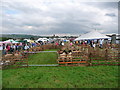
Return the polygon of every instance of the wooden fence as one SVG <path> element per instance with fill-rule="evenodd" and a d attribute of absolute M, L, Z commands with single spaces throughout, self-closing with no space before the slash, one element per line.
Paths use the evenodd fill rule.
<path fill-rule="evenodd" d="M 65 66 L 63 65 L 70 66 L 77 66 L 75 65 L 81 66 L 85 66 L 89 64 L 88 61 L 88 57 L 86 55 L 82 55 L 84 54 L 80 51 L 74 51 L 70 54 L 59 54 L 58 59 L 57 60 L 60 66 Z"/>
<path fill-rule="evenodd" d="M 75 51 L 72 51 L 72 53 L 70 57 L 68 56 L 70 55 L 67 55 L 59 54 L 58 59 L 59 60 L 57 60 L 60 66 L 62 65 L 66 65 L 70 66 L 68 65 L 74 66 L 74 65 L 89 66 L 104 65 L 120 65 L 120 46 L 118 45 L 109 45 L 103 46 L 103 48 L 102 49 L 98 47 L 94 48 L 93 48 L 89 46 L 83 45 L 85 46 L 80 46 L 78 47 L 79 49 Z"/>
<path fill-rule="evenodd" d="M 27 56 L 28 58 L 27 54 L 23 53 L 15 55 L 9 54 L 8 54 L 2 57 L 1 61 L 0 61 L 2 69 L 7 69 L 14 68 L 27 67 L 28 67 L 28 61 Z M 25 65 L 25 66 L 24 67 L 24 65 Z"/>
<path fill-rule="evenodd" d="M 88 66 L 105 65 L 120 65 L 120 46 L 119 44 L 117 45 L 104 45 L 102 49 L 98 47 L 94 48 L 91 47 L 87 45 L 82 46 L 78 46 L 74 47 L 77 49 L 72 49 L 72 52 L 67 54 L 63 53 L 65 54 L 59 54 L 58 52 L 58 58 L 57 60 L 59 65 L 62 66 Z M 29 54 L 27 53 L 21 53 L 18 55 L 12 55 L 4 56 L 2 57 L 0 63 L 1 61 L 1 65 L 3 69 L 10 68 L 27 67 L 28 67 L 28 59 L 25 58 L 27 58 Z M 40 47 L 33 48 L 34 51 L 40 51 L 48 49 L 61 49 L 62 46 L 59 46 L 51 44 L 49 45 L 44 45 Z M 68 48 L 71 49 L 71 47 Z M 64 48 L 66 48 L 65 46 Z"/>
<path fill-rule="evenodd" d="M 48 49 L 59 49 L 62 47 L 60 46 L 59 46 L 51 44 L 46 44 L 48 45 L 45 45 L 37 47 L 30 48 L 29 50 L 19 52 L 19 54 L 9 54 L 5 55 L 0 58 L 0 68 L 3 69 L 15 68 L 24 67 L 28 67 L 28 55 L 38 53 L 36 52 L 40 53 L 38 52 Z"/>
<path fill-rule="evenodd" d="M 94 66 L 95 65 L 120 65 L 120 54 L 119 45 L 116 45 L 112 46 L 108 46 L 105 48 L 99 49 L 101 48 L 89 48 L 89 52 L 88 50 L 89 54 L 90 65 Z"/>

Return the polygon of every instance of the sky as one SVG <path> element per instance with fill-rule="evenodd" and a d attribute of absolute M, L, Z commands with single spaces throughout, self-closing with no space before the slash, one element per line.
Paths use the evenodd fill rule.
<path fill-rule="evenodd" d="M 85 33 L 95 29 L 104 34 L 118 33 L 118 2 L 81 2 L 77 0 L 68 0 L 64 1 L 52 0 L 3 0 L 1 6 L 0 4 L 1 9 L 0 11 L 0 15 L 2 15 L 2 23 L 0 26 L 2 33 L 11 34 L 26 34 L 43 35 L 64 34 L 69 35 L 67 34 L 73 35 L 77 35 Z"/>

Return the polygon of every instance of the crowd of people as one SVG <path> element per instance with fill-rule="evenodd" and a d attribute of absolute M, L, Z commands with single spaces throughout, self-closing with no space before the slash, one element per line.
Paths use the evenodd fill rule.
<path fill-rule="evenodd" d="M 85 40 L 75 41 L 75 44 L 80 45 L 89 45 L 94 48 L 97 46 L 101 48 L 102 48 L 104 43 L 108 44 L 109 43 L 108 40 L 100 39 L 96 39 L 98 40 Z"/>
<path fill-rule="evenodd" d="M 30 48 L 38 46 L 38 47 L 44 45 L 51 43 L 55 45 L 59 45 L 64 46 L 64 42 L 63 41 L 59 41 L 47 42 L 38 41 L 38 42 L 31 43 L 27 42 L 28 43 L 21 43 L 23 42 L 19 43 L 4 43 L 1 45 L 0 46 L 0 50 L 1 50 L 3 55 L 5 55 L 9 53 L 12 54 L 12 53 L 16 53 L 22 51 L 28 51 Z"/>
<path fill-rule="evenodd" d="M 12 44 L 14 43 L 4 44 L 3 42 L 3 45 L 1 45 L 2 54 L 4 55 L 9 53 L 13 54 L 11 53 L 16 53 L 22 51 L 23 50 L 27 50 L 31 48 L 36 46 L 40 46 L 40 43 L 20 43 Z"/>
<path fill-rule="evenodd" d="M 28 50 L 33 47 L 44 45 L 50 43 L 48 42 L 46 42 L 38 41 L 40 42 L 28 43 L 14 43 L 16 44 L 12 43 L 0 45 L 0 50 L 1 50 L 3 55 L 10 53 L 14 53 L 19 52 L 22 50 Z M 101 48 L 103 47 L 103 43 L 109 43 L 107 42 L 103 42 L 106 40 L 101 39 L 97 40 L 83 40 L 70 42 L 69 40 L 70 47 L 71 46 L 74 44 L 81 45 L 89 45 L 94 48 L 98 46 Z M 65 44 L 65 42 L 63 41 L 52 41 L 54 42 L 50 42 L 51 43 L 55 45 L 57 45 L 64 46 Z"/>

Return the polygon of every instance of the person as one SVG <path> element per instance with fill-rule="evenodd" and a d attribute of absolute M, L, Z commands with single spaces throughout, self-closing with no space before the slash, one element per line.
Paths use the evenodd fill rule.
<path fill-rule="evenodd" d="M 76 44 L 78 44 L 78 41 L 76 41 Z"/>
<path fill-rule="evenodd" d="M 100 46 L 101 49 L 103 45 L 103 39 L 101 39 L 99 40 Z"/>
<path fill-rule="evenodd" d="M 39 41 L 39 42 L 41 45 L 42 46 L 44 44 L 43 41 Z"/>
<path fill-rule="evenodd" d="M 57 45 L 59 45 L 57 41 L 56 44 Z"/>
<path fill-rule="evenodd" d="M 79 40 L 78 43 L 80 45 L 82 45 L 82 40 Z"/>
<path fill-rule="evenodd" d="M 100 47 L 99 46 L 99 39 L 97 39 L 96 46 Z"/>
<path fill-rule="evenodd" d="M 16 47 L 15 50 L 18 51 L 18 46 L 19 48 L 18 43 L 14 46 Z"/>
<path fill-rule="evenodd" d="M 3 50 L 7 48 L 6 47 L 4 43 L 3 44 Z"/>
<path fill-rule="evenodd" d="M 10 53 L 13 54 L 14 50 L 13 45 L 11 45 L 10 48 Z"/>
<path fill-rule="evenodd" d="M 25 49 L 24 46 L 25 48 L 25 43 L 23 43 L 22 48 L 22 50 L 26 50 Z"/>
<path fill-rule="evenodd" d="M 96 46 L 95 42 L 93 42 L 93 48 L 97 47 Z"/>
<path fill-rule="evenodd" d="M 21 51 L 21 47 L 19 43 L 17 47 L 19 53 L 20 49 Z"/>
<path fill-rule="evenodd" d="M 87 45 L 87 40 L 83 41 L 85 42 L 85 45 Z"/>
<path fill-rule="evenodd" d="M 86 45 L 84 40 L 82 44 L 82 45 Z"/>
<path fill-rule="evenodd" d="M 17 45 L 13 44 L 14 53 L 16 50 L 16 46 Z"/>
<path fill-rule="evenodd" d="M 6 47 L 4 43 L 3 44 L 2 49 L 3 47 L 2 51 L 2 55 L 6 55 L 7 54 L 6 51 Z"/>
<path fill-rule="evenodd" d="M 73 45 L 71 41 L 70 46 L 72 46 Z"/>
<path fill-rule="evenodd" d="M 88 39 L 87 44 L 90 44 L 90 40 L 89 41 Z"/>
<path fill-rule="evenodd" d="M 93 47 L 93 41 L 91 39 L 90 44 L 90 46 Z"/>
<path fill-rule="evenodd" d="M 0 51 L 4 50 L 3 49 L 2 45 L 0 45 Z"/>
<path fill-rule="evenodd" d="M 62 46 L 64 46 L 64 42 L 62 42 Z"/>
<path fill-rule="evenodd" d="M 8 54 L 10 50 L 10 45 L 8 45 L 6 46 L 7 52 Z"/>
<path fill-rule="evenodd" d="M 19 49 L 22 50 L 22 48 L 23 44 L 21 42 L 19 45 Z"/>
<path fill-rule="evenodd" d="M 32 45 L 33 48 L 35 45 L 35 43 L 30 44 Z"/>
<path fill-rule="evenodd" d="M 62 41 L 61 42 L 60 40 L 59 45 L 62 46 Z"/>
<path fill-rule="evenodd" d="M 2 55 L 6 55 L 7 53 L 7 49 L 3 49 L 2 51 Z"/>
<path fill-rule="evenodd" d="M 30 49 L 28 48 L 30 47 L 26 44 L 24 48 L 26 50 Z"/>

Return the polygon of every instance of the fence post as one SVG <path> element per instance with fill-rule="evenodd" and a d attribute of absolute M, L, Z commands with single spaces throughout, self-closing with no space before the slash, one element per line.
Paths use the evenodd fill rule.
<path fill-rule="evenodd" d="M 89 47 L 88 50 L 88 56 L 89 62 L 89 66 L 92 66 L 91 59 L 91 55 L 92 55 L 91 51 L 91 47 Z"/>
<path fill-rule="evenodd" d="M 92 55 L 90 51 L 89 58 L 89 66 L 92 66 L 92 62 L 91 55 Z"/>
<path fill-rule="evenodd" d="M 118 62 L 119 60 L 118 65 L 120 61 L 120 45 L 119 43 L 118 46 L 118 60 L 117 60 Z M 120 41 L 118 42 L 120 43 Z"/>
<path fill-rule="evenodd" d="M 29 65 L 28 64 L 28 53 L 27 55 L 27 59 L 26 57 L 27 63 L 27 69 Z"/>
<path fill-rule="evenodd" d="M 108 60 L 108 49 L 106 49 L 105 52 L 105 59 Z"/>

